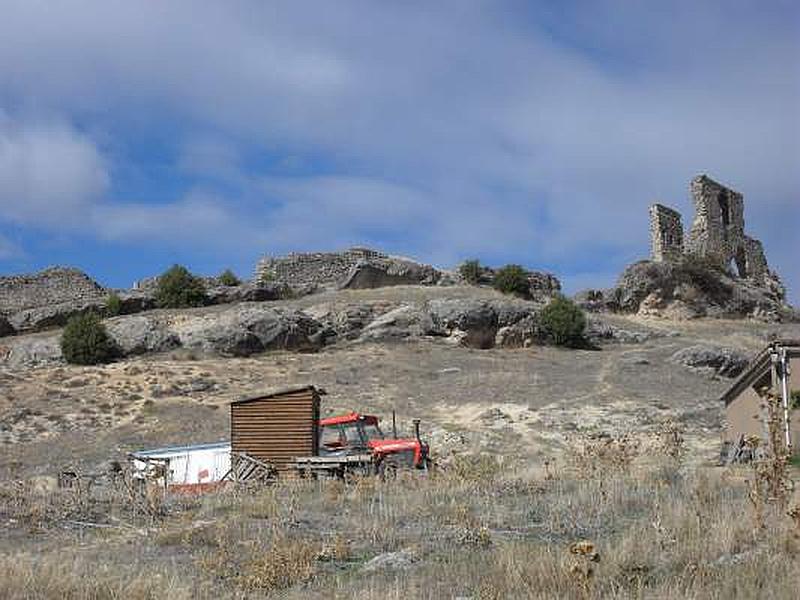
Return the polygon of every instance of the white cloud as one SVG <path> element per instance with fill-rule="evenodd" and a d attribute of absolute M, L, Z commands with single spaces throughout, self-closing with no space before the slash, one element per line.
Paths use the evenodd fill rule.
<path fill-rule="evenodd" d="M 62 122 L 33 122 L 17 121 L 0 113 L 0 219 L 24 224 L 49 227 L 68 228 L 81 222 L 88 207 L 104 193 L 109 183 L 105 162 L 93 142 L 85 136 Z"/>
<path fill-rule="evenodd" d="M 800 75 L 794 65 L 800 44 L 794 30 L 798 10 L 790 3 L 756 7 L 738 3 L 671 2 L 666 9 L 610 0 L 578 6 L 491 2 L 324 3 L 235 1 L 223 3 L 132 3 L 114 0 L 49 3 L 5 0 L 0 25 L 0 99 L 97 123 L 112 136 L 169 125 L 181 137 L 175 175 L 235 188 L 228 197 L 174 198 L 162 206 L 134 198 L 98 201 L 107 184 L 96 146 L 75 128 L 52 125 L 33 135 L 42 151 L 25 154 L 35 166 L 62 154 L 59 186 L 37 166 L 31 183 L 21 184 L 17 168 L 11 168 L 15 189 L 34 189 L 31 204 L 12 206 L 0 181 L 0 209 L 6 218 L 33 224 L 43 215 L 89 210 L 89 223 L 105 240 L 137 237 L 202 246 L 215 220 L 239 234 L 240 242 L 280 249 L 320 248 L 377 240 L 440 262 L 474 256 L 558 265 L 595 263 L 598 277 L 620 268 L 629 257 L 647 254 L 647 204 L 657 199 L 681 209 L 687 222 L 692 218 L 686 185 L 693 175 L 703 171 L 745 193 L 750 234 L 763 239 L 772 262 L 800 287 L 792 257 L 799 252 L 795 233 L 781 224 L 800 220 L 797 198 L 800 163 Z M 291 179 L 269 176 L 263 162 L 245 160 L 247 153 L 308 159 Z M 180 217 L 193 224 L 171 239 L 165 223 Z M 20 155 L 21 134 L 5 134 Z"/>
<path fill-rule="evenodd" d="M 90 224 L 98 238 L 112 241 L 146 243 L 157 243 L 163 247 L 213 251 L 217 252 L 227 250 L 235 253 L 243 247 L 250 248 L 265 243 L 265 235 L 258 227 L 225 207 L 223 200 L 198 191 L 189 193 L 186 197 L 168 204 L 128 203 L 106 203 L 94 206 L 89 215 Z"/>

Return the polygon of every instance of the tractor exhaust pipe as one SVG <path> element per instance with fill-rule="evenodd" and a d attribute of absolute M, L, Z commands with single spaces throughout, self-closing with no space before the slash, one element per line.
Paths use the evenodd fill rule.
<path fill-rule="evenodd" d="M 396 422 L 396 412 L 393 408 L 392 413 L 392 425 L 393 439 L 398 439 L 398 436 Z"/>
<path fill-rule="evenodd" d="M 413 419 L 414 431 L 416 440 L 421 444 L 422 442 L 420 436 L 420 419 Z"/>

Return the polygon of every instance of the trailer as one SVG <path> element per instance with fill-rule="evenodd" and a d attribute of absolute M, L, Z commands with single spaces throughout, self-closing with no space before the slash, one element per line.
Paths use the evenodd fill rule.
<path fill-rule="evenodd" d="M 229 441 L 215 443 L 168 447 L 131 452 L 128 456 L 131 465 L 132 477 L 136 480 L 156 484 L 170 491 L 185 492 L 200 492 L 218 487 L 226 480 L 231 469 L 231 445 Z"/>

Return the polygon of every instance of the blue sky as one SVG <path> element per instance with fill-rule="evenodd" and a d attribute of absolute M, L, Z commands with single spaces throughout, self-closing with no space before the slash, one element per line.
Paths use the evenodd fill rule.
<path fill-rule="evenodd" d="M 800 6 L 795 2 L 624 2 L 422 1 L 164 2 L 0 0 L 0 273 L 29 271 L 53 264 L 77 265 L 108 286 L 124 286 L 179 262 L 202 274 L 215 274 L 227 266 L 248 277 L 260 255 L 369 245 L 447 267 L 474 256 L 491 265 L 512 262 L 557 273 L 569 290 L 610 285 L 626 263 L 648 255 L 647 207 L 656 200 L 678 208 L 690 226 L 689 179 L 703 172 L 745 194 L 747 233 L 763 240 L 771 265 L 783 276 L 795 304 L 800 300 L 800 68 Z"/>

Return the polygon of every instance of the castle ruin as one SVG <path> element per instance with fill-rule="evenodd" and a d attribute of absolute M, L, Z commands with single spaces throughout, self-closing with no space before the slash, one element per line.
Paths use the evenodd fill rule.
<path fill-rule="evenodd" d="M 390 256 L 372 249 L 360 247 L 356 247 L 340 252 L 293 253 L 283 257 L 264 256 L 257 264 L 255 275 L 255 281 L 260 284 L 269 282 L 297 287 L 327 288 L 352 287 L 407 284 L 434 285 L 440 280 L 441 273 L 429 265 L 423 265 L 405 258 Z"/>
<path fill-rule="evenodd" d="M 726 187 L 701 174 L 691 181 L 690 188 L 695 210 L 694 220 L 685 240 L 680 213 L 659 203 L 650 207 L 650 224 L 652 260 L 658 262 L 675 261 L 685 254 L 704 258 L 740 277 L 762 282 L 769 271 L 761 242 L 745 234 L 743 195 Z"/>

